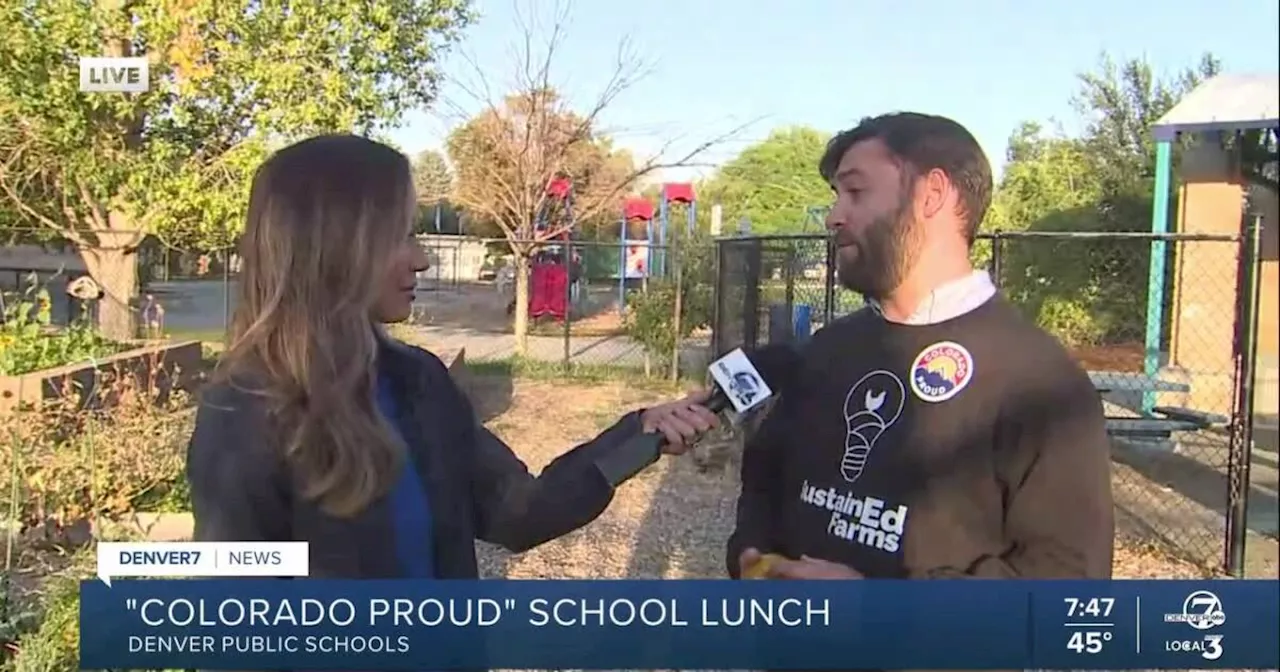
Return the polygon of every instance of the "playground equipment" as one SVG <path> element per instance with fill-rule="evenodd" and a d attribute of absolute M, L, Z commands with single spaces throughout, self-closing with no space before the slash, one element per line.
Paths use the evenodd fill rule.
<path fill-rule="evenodd" d="M 696 201 L 693 185 L 689 183 L 665 183 L 662 188 L 659 204 L 659 236 L 657 242 L 659 248 L 655 261 L 655 275 L 664 276 L 668 273 L 668 263 L 669 257 L 667 245 L 671 214 L 673 204 L 684 204 L 686 214 L 686 233 L 690 234 L 694 230 L 696 219 Z"/>
<path fill-rule="evenodd" d="M 627 280 L 648 278 L 650 272 L 650 256 L 653 234 L 654 207 L 647 199 L 632 196 L 624 201 L 623 214 L 620 224 L 620 243 L 618 277 L 619 306 L 624 307 Z M 644 237 L 640 239 L 630 237 L 630 230 L 643 226 Z"/>
<path fill-rule="evenodd" d="M 570 179 L 561 177 L 550 181 L 546 190 L 547 199 L 544 203 L 535 222 L 535 238 L 539 240 L 554 240 L 562 243 L 536 251 L 530 271 L 529 316 L 533 319 L 551 317 L 559 321 L 567 319 L 569 309 L 568 302 L 571 261 L 568 257 L 568 243 L 575 224 L 573 212 L 573 189 Z M 553 232 L 548 238 L 542 238 L 548 231 Z"/>
<path fill-rule="evenodd" d="M 696 224 L 696 201 L 693 185 L 689 183 L 668 183 L 663 185 L 660 193 L 657 217 L 655 228 L 655 209 L 652 203 L 643 197 L 630 197 L 624 201 L 622 219 L 620 223 L 619 298 L 619 306 L 625 307 L 625 293 L 628 280 L 642 279 L 650 277 L 664 277 L 669 271 L 667 247 L 669 243 L 670 221 L 674 205 L 681 204 L 685 205 L 686 233 L 692 233 Z M 631 232 L 642 227 L 644 232 L 643 238 L 633 237 Z"/>

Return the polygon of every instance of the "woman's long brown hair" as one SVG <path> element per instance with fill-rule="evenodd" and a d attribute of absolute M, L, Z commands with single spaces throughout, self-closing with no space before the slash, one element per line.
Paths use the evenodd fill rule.
<path fill-rule="evenodd" d="M 242 259 L 237 306 L 217 376 L 266 397 L 276 440 L 304 495 L 331 515 L 353 516 L 387 491 L 403 460 L 403 449 L 372 403 L 378 338 L 370 311 L 384 281 L 387 264 L 410 231 L 412 187 L 410 163 L 403 154 L 385 145 L 356 136 L 336 135 L 311 138 L 278 151 L 258 169 L 252 184 L 246 227 L 239 246 Z"/>

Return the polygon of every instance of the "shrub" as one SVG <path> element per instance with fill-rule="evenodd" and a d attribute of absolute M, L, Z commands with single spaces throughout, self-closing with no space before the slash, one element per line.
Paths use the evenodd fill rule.
<path fill-rule="evenodd" d="M 11 597 L 15 592 L 8 575 L 0 574 L 0 670 L 6 670 L 5 660 L 17 651 L 16 643 L 20 636 L 37 628 L 40 622 L 40 612 L 32 606 L 21 603 Z"/>
<path fill-rule="evenodd" d="M 1074 348 L 1097 345 L 1101 342 L 1107 331 L 1104 320 L 1097 314 L 1087 300 L 1073 299 L 1052 296 L 1044 299 L 1040 304 L 1037 319 L 1039 326 L 1057 337 L 1065 347 Z"/>
<path fill-rule="evenodd" d="M 94 578 L 94 556 L 90 548 L 76 554 L 67 569 L 45 579 L 41 586 L 41 597 L 37 606 L 41 618 L 33 629 L 24 631 L 14 644 L 9 645 L 8 656 L 0 654 L 0 672 L 69 672 L 79 669 L 80 619 L 80 604 L 79 595 L 80 581 Z"/>
<path fill-rule="evenodd" d="M 65 328 L 57 329 L 51 325 L 52 301 L 47 288 L 39 287 L 33 280 L 15 302 L 1 301 L 4 305 L 3 319 L 0 325 L 0 375 L 17 375 L 79 361 L 90 361 L 121 351 L 125 346 L 108 340 L 100 336 L 86 319 L 82 318 Z"/>
<path fill-rule="evenodd" d="M 15 653 L 2 669 L 6 672 L 65 672 L 79 668 L 79 580 L 92 576 L 92 571 L 85 571 L 91 564 L 86 560 L 75 563 L 77 568 L 64 574 L 46 579 L 42 586 L 43 598 L 40 605 L 41 619 L 37 627 L 19 638 L 13 647 Z M 87 552 L 81 555 L 91 555 Z"/>
<path fill-rule="evenodd" d="M 8 430 L 0 435 L 0 474 L 5 475 L 5 487 L 0 488 L 0 510 L 7 516 L 11 512 L 22 527 L 49 525 L 56 529 L 101 517 L 113 518 L 137 509 L 138 505 L 155 504 L 183 496 L 185 444 L 195 419 L 186 394 L 176 390 L 162 397 L 159 386 L 130 376 L 118 376 L 101 371 L 97 389 L 109 394 L 113 401 L 109 408 L 82 409 L 73 388 L 41 407 L 20 409 L 18 420 L 6 422 Z"/>
<path fill-rule="evenodd" d="M 682 271 L 680 286 L 681 305 L 680 338 L 686 338 L 695 331 L 709 326 L 712 318 L 715 276 L 713 243 L 707 234 L 696 232 L 691 236 L 680 232 L 670 248 Z M 628 335 L 637 342 L 650 354 L 663 361 L 668 361 L 675 349 L 676 343 L 675 315 L 677 284 L 674 278 L 653 278 L 648 281 L 646 289 L 629 293 L 627 297 L 624 327 Z"/>

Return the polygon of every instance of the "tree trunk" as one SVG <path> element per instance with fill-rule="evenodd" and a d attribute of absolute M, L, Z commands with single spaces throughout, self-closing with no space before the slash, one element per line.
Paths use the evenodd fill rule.
<path fill-rule="evenodd" d="M 104 294 L 97 304 L 97 326 L 103 336 L 117 342 L 136 338 L 136 325 L 132 302 L 137 292 L 137 244 L 142 234 L 131 232 L 99 231 L 95 233 L 97 240 L 95 245 L 80 245 L 80 251 L 90 275 L 102 289 Z"/>
<path fill-rule="evenodd" d="M 515 299 L 513 330 L 515 341 L 515 355 L 524 356 L 528 350 L 529 301 L 530 297 L 530 260 L 528 254 L 522 251 L 516 251 L 514 255 L 515 267 L 514 289 Z"/>

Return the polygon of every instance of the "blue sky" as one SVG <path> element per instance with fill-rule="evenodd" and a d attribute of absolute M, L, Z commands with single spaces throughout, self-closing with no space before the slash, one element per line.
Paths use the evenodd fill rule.
<path fill-rule="evenodd" d="M 734 139 L 704 156 L 704 163 L 720 163 L 776 126 L 806 124 L 831 132 L 852 125 L 863 116 L 899 109 L 943 114 L 962 122 L 975 134 L 995 164 L 1001 164 L 1008 134 L 1023 120 L 1060 121 L 1069 131 L 1076 117 L 1069 104 L 1077 73 L 1093 68 L 1104 50 L 1117 60 L 1144 56 L 1160 74 L 1172 74 L 1195 63 L 1206 50 L 1221 58 L 1227 72 L 1280 72 L 1280 4 L 1272 0 L 1140 0 L 1057 2 L 1049 0 L 905 0 L 901 2 L 858 0 L 579 0 L 570 9 L 570 21 L 553 76 L 561 90 L 584 107 L 594 101 L 609 74 L 620 41 L 625 38 L 650 67 L 648 75 L 610 106 L 604 120 L 619 142 L 646 156 L 669 144 L 670 157 L 750 121 L 757 120 Z M 459 106 L 475 110 L 474 98 L 463 91 L 478 82 L 468 61 L 482 67 L 491 86 L 501 87 L 513 70 L 512 52 L 521 34 L 513 0 L 480 0 L 481 20 L 468 31 L 459 55 L 447 59 L 444 72 L 458 81 L 445 86 L 441 97 L 449 102 L 410 115 L 392 138 L 409 153 L 440 147 Z M 546 20 L 553 0 L 533 0 L 519 6 Z M 710 170 L 701 167 L 666 174 L 665 179 L 680 179 Z"/>

